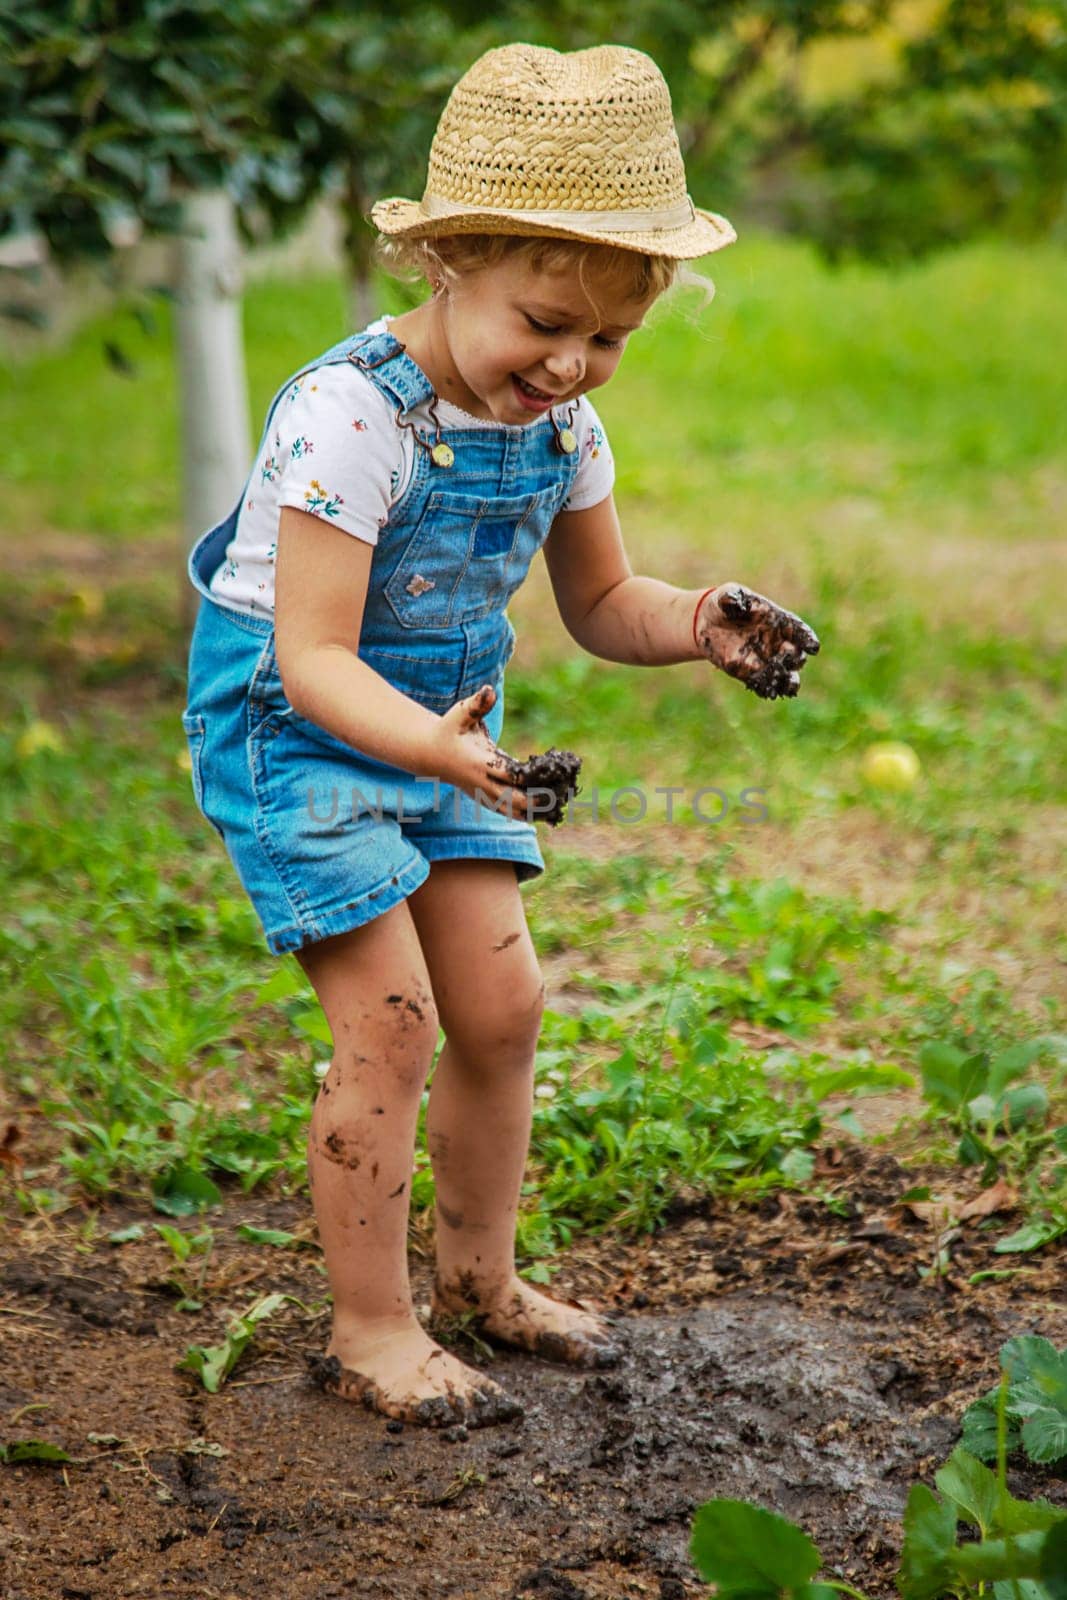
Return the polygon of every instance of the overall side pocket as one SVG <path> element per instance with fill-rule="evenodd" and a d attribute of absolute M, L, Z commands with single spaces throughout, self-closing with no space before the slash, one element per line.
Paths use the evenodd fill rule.
<path fill-rule="evenodd" d="M 215 830 L 222 837 L 222 831 L 205 810 L 204 800 L 203 753 L 206 731 L 205 720 L 203 715 L 183 712 L 181 718 L 183 729 L 186 735 L 190 756 L 190 767 L 193 796 L 198 809 Z"/>

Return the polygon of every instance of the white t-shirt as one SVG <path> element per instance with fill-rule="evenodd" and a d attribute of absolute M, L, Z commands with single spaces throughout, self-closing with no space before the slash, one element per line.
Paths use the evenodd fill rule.
<path fill-rule="evenodd" d="M 233 538 L 209 588 L 224 606 L 269 617 L 274 610 L 274 568 L 280 509 L 287 506 L 305 511 L 372 545 L 410 482 L 417 446 L 410 430 L 396 426 L 394 405 L 357 366 L 347 361 L 315 369 L 292 384 L 279 403 L 267 438 L 256 459 Z M 579 467 L 564 510 L 585 510 L 606 498 L 614 486 L 614 463 L 604 430 L 590 401 L 580 398 L 571 425 L 578 441 Z M 437 413 L 444 430 L 507 426 L 473 417 L 445 400 L 438 400 Z M 413 409 L 408 417 L 424 436 L 435 433 L 428 403 Z M 385 319 L 370 325 L 369 333 L 385 331 Z M 551 427 L 547 417 L 527 427 Z"/>

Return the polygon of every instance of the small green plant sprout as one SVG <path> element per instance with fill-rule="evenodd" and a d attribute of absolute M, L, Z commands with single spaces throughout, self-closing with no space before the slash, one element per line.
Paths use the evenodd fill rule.
<path fill-rule="evenodd" d="M 1000 1385 L 971 1405 L 963 1416 L 962 1444 L 976 1456 L 988 1461 L 997 1457 L 998 1398 L 1004 1389 L 1005 1450 L 1022 1449 L 1032 1462 L 1051 1468 L 1058 1475 L 1067 1477 L 1067 1348 L 1058 1352 L 1048 1340 L 1038 1336 L 1023 1336 L 1007 1341 L 1000 1351 L 1000 1362 L 1004 1376 Z"/>
<path fill-rule="evenodd" d="M 254 1302 L 243 1315 L 239 1315 L 232 1320 L 223 1343 L 213 1347 L 189 1346 L 178 1366 L 178 1370 L 187 1370 L 199 1377 L 206 1391 L 216 1394 L 254 1337 L 258 1325 L 271 1316 L 291 1297 L 281 1293 L 272 1293 Z"/>
<path fill-rule="evenodd" d="M 202 1259 L 194 1281 L 190 1283 L 180 1271 L 172 1271 L 169 1280 L 180 1296 L 175 1309 L 185 1311 L 196 1311 L 202 1308 L 202 1294 L 214 1244 L 214 1230 L 208 1227 L 196 1234 L 190 1234 L 168 1224 L 155 1223 L 154 1227 L 169 1248 L 175 1261 L 180 1269 L 193 1255 L 200 1255 Z"/>
<path fill-rule="evenodd" d="M 983 1164 L 990 1175 L 998 1170 L 1002 1157 L 992 1143 L 998 1135 L 1010 1139 L 1041 1132 L 1049 1110 L 1049 1097 L 1040 1083 L 1016 1083 L 1045 1052 L 1049 1041 L 1041 1037 L 1017 1043 L 994 1056 L 985 1048 L 971 1054 L 951 1041 L 937 1040 L 924 1045 L 918 1056 L 924 1097 L 947 1114 L 961 1135 L 957 1156 L 964 1165 Z"/>

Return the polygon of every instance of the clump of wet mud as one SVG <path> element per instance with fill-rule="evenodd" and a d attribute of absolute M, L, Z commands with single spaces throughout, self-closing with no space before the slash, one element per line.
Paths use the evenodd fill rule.
<path fill-rule="evenodd" d="M 564 818 L 566 806 L 578 791 L 578 778 L 582 764 L 581 758 L 573 752 L 560 750 L 553 747 L 543 753 L 531 755 L 522 761 L 501 752 L 500 758 L 510 784 L 529 793 L 531 820 L 543 821 L 552 826 L 558 825 Z"/>

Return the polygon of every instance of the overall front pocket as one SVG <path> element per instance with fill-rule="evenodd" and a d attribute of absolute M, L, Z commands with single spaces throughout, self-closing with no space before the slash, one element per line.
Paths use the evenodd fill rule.
<path fill-rule="evenodd" d="M 383 592 L 400 626 L 411 629 L 438 629 L 463 624 L 502 609 L 526 575 L 531 559 L 546 537 L 561 499 L 558 485 L 520 496 L 470 497 L 444 490 L 432 492 Z"/>

